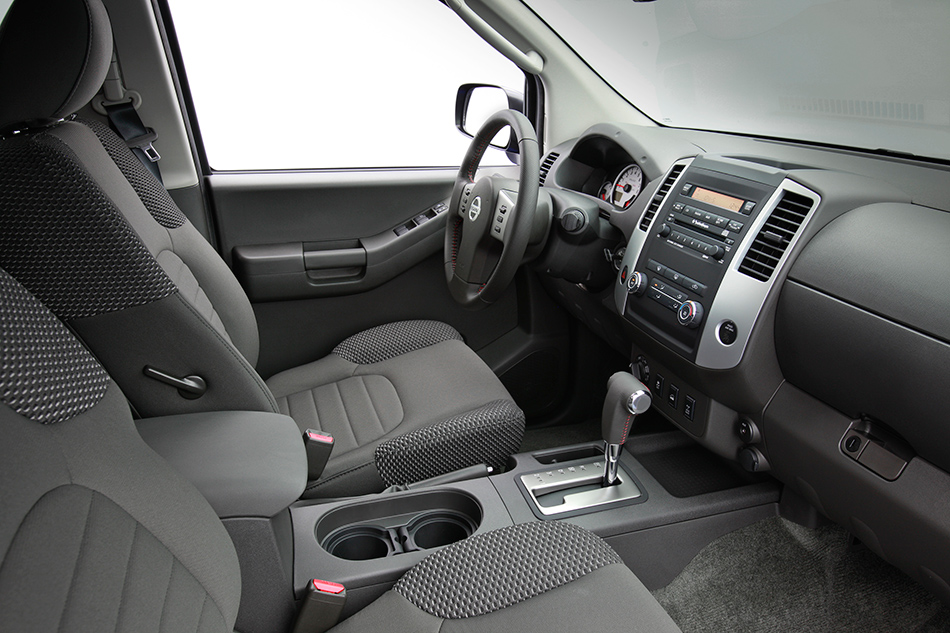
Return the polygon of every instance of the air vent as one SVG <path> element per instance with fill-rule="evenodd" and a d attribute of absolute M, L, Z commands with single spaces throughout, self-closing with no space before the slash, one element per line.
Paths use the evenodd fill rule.
<path fill-rule="evenodd" d="M 739 271 L 760 281 L 768 281 L 772 275 L 791 241 L 795 236 L 814 203 L 812 199 L 801 195 L 786 191 L 774 210 L 759 232 L 739 267 Z"/>
<path fill-rule="evenodd" d="M 545 158 L 540 167 L 539 172 L 539 184 L 543 186 L 545 183 L 546 178 L 551 168 L 558 158 L 560 154 L 555 152 L 550 152 Z"/>
<path fill-rule="evenodd" d="M 655 194 L 648 207 L 639 225 L 640 230 L 647 231 L 658 210 L 662 204 L 677 178 L 685 168 L 685 165 L 679 164 L 674 166 L 670 173 Z"/>

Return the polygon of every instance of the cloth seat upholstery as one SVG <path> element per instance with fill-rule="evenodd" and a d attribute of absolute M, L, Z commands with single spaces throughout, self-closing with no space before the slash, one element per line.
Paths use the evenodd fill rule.
<path fill-rule="evenodd" d="M 222 633 L 234 630 L 241 593 L 240 568 L 231 539 L 205 499 L 137 436 L 125 398 L 100 365 L 51 312 L 4 271 L 0 270 L 0 496 L 5 501 L 0 523 L 0 629 L 14 631 L 131 631 L 166 630 Z M 604 540 L 573 524 L 534 521 L 475 536 L 433 553 L 405 574 L 383 597 L 333 629 L 339 633 L 372 633 L 396 630 L 441 631 L 538 631 L 590 629 L 664 633 L 680 630 Z"/>
<path fill-rule="evenodd" d="M 101 122 L 76 120 L 71 116 L 92 98 L 103 81 L 111 56 L 112 30 L 101 0 L 51 0 L 43 5 L 19 0 L 8 11 L 0 37 L 0 134 L 6 134 L 0 145 L 0 264 L 72 328 L 105 366 L 141 417 L 223 410 L 287 411 L 303 429 L 317 428 L 340 436 L 327 468 L 327 482 L 309 486 L 307 495 L 352 495 L 378 491 L 396 475 L 416 480 L 438 473 L 397 469 L 380 473 L 372 458 L 381 443 L 424 428 L 452 430 L 437 447 L 457 457 L 444 463 L 463 466 L 484 462 L 498 466 L 519 446 L 525 420 L 501 382 L 448 325 L 423 321 L 389 324 L 383 339 L 362 333 L 352 337 L 327 358 L 278 374 L 266 384 L 255 369 L 259 353 L 259 334 L 251 303 L 229 268 L 119 137 Z M 208 383 L 207 391 L 198 399 L 183 398 L 175 388 L 145 376 L 146 365 L 178 377 L 198 375 Z M 475 410 L 485 425 L 435 426 Z M 356 358 L 351 354 L 376 348 L 390 350 L 386 358 Z M 492 441 L 484 440 L 487 428 L 503 431 Z M 508 407 L 484 409 L 501 399 Z M 488 420 L 484 411 L 502 412 Z M 45 72 L 43 82 L 29 74 Z M 30 60 L 27 73 L 19 60 Z"/>

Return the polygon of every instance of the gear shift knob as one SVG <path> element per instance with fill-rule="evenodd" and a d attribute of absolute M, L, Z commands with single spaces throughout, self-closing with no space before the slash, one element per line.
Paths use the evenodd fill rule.
<path fill-rule="evenodd" d="M 605 459 L 605 473 L 603 485 L 608 486 L 616 483 L 618 464 L 621 447 L 626 441 L 635 417 L 647 411 L 652 403 L 652 398 L 648 389 L 629 372 L 617 372 L 608 379 L 608 388 L 602 415 L 602 434 L 606 444 Z"/>

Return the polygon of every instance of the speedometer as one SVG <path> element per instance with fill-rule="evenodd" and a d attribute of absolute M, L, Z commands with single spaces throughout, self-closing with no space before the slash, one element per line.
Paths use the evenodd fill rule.
<path fill-rule="evenodd" d="M 615 206 L 626 209 L 635 199 L 641 190 L 643 179 L 643 173 L 641 168 L 635 164 L 631 164 L 623 169 L 614 181 L 612 197 L 612 201 Z"/>

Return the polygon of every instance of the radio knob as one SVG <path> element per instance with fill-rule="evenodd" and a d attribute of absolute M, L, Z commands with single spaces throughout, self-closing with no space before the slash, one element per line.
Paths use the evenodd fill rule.
<path fill-rule="evenodd" d="M 677 312 L 677 320 L 682 325 L 691 328 L 697 328 L 701 323 L 703 316 L 703 308 L 701 304 L 692 300 L 682 303 Z"/>
<path fill-rule="evenodd" d="M 714 251 L 712 254 L 713 258 L 717 260 L 722 260 L 725 254 L 725 251 L 723 247 L 716 245 L 714 247 Z"/>
<path fill-rule="evenodd" d="M 664 223 L 660 228 L 659 237 L 666 237 L 670 235 L 672 231 L 672 229 L 669 225 Z"/>
<path fill-rule="evenodd" d="M 627 283 L 628 293 L 637 296 L 642 295 L 646 289 L 647 283 L 647 278 L 642 272 L 633 272 L 628 278 Z"/>

